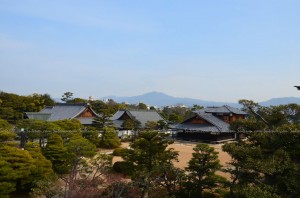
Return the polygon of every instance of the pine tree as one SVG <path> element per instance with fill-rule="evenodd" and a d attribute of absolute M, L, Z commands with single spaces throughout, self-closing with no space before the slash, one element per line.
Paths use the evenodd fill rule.
<path fill-rule="evenodd" d="M 185 171 L 188 171 L 188 176 L 190 180 L 193 192 L 196 193 L 197 197 L 201 198 L 204 189 L 212 189 L 216 187 L 220 184 L 224 182 L 225 182 L 225 178 L 216 175 L 215 172 L 221 168 L 217 153 L 214 149 L 214 148 L 209 146 L 206 144 L 197 144 L 195 148 L 193 148 L 194 151 L 192 159 L 189 161 L 188 166 Z"/>

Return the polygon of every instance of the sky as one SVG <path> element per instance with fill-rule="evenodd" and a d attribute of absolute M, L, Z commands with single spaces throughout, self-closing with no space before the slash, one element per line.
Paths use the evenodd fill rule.
<path fill-rule="evenodd" d="M 27 95 L 35 93 L 46 93 L 59 98 L 67 91 L 74 93 L 74 97 L 87 98 L 91 96 L 98 98 L 110 95 L 121 96 L 134 96 L 153 91 L 162 92 L 173 96 L 225 102 L 236 102 L 240 99 L 250 99 L 258 102 L 278 97 L 300 97 L 300 92 L 292 86 L 300 84 L 300 0 L 147 0 L 104 0 L 0 0 L 0 90 L 6 92 Z"/>

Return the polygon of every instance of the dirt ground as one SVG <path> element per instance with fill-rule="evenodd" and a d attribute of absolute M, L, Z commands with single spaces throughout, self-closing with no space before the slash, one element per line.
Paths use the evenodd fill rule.
<path fill-rule="evenodd" d="M 193 149 L 196 145 L 197 143 L 190 142 L 184 141 L 186 142 L 181 142 L 175 141 L 175 143 L 169 146 L 180 153 L 179 154 L 178 158 L 179 162 L 174 162 L 174 164 L 176 167 L 184 169 L 184 168 L 188 166 L 188 162 L 192 157 Z M 224 144 L 209 144 L 209 146 L 214 147 L 216 152 L 218 152 L 218 156 L 220 161 L 220 164 L 224 167 L 226 167 L 227 166 L 227 162 L 230 162 L 231 158 L 226 152 L 222 151 L 222 145 Z M 228 180 L 230 177 L 230 175 L 223 172 L 218 171 L 217 173 L 222 176 L 226 177 Z"/>
<path fill-rule="evenodd" d="M 176 167 L 184 169 L 188 165 L 188 161 L 192 158 L 193 149 L 197 143 L 185 141 L 175 141 L 171 146 L 170 144 L 170 148 L 174 148 L 174 150 L 179 152 L 179 154 L 178 158 L 179 162 L 174 162 L 174 164 Z M 209 144 L 210 146 L 215 148 L 215 149 L 218 153 L 219 158 L 220 162 L 223 167 L 226 167 L 227 165 L 226 163 L 230 161 L 232 159 L 231 158 L 227 153 L 222 151 L 222 145 L 224 144 Z M 216 173 L 227 178 L 228 179 L 231 177 L 227 174 L 219 171 Z M 117 161 L 122 161 L 122 158 L 120 157 L 115 156 L 113 159 L 113 163 Z M 122 143 L 121 147 L 127 148 L 129 147 L 129 143 Z"/>

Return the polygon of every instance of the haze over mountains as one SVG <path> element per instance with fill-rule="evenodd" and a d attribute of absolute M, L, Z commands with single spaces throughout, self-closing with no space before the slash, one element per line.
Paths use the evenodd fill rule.
<path fill-rule="evenodd" d="M 209 101 L 197 99 L 187 98 L 175 97 L 159 92 L 151 92 L 140 95 L 128 97 L 110 96 L 100 98 L 103 99 L 112 99 L 115 101 L 120 103 L 125 102 L 132 104 L 136 104 L 137 103 L 142 102 L 148 105 L 153 106 L 159 107 L 166 106 L 176 105 L 180 104 L 188 106 L 192 106 L 194 104 L 200 105 L 205 107 L 208 106 L 214 106 L 229 105 L 235 107 L 239 107 L 241 106 L 237 103 L 231 103 L 218 101 Z M 265 101 L 259 103 L 264 106 L 276 105 L 294 103 L 300 104 L 300 98 L 294 97 L 285 97 L 283 98 L 275 98 Z"/>

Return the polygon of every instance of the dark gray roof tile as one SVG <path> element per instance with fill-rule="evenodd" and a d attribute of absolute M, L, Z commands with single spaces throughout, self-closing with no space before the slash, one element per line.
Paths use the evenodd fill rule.
<path fill-rule="evenodd" d="M 178 130 L 185 130 L 191 132 L 219 132 L 218 128 L 217 127 L 212 125 L 208 125 L 202 124 L 203 125 L 195 124 L 191 124 L 186 123 L 182 124 L 179 124 L 175 126 L 174 127 Z"/>
<path fill-rule="evenodd" d="M 40 113 L 51 113 L 51 115 L 48 120 L 49 121 L 54 121 L 66 119 L 70 119 L 74 118 L 84 111 L 86 109 L 87 105 L 88 104 L 81 104 L 83 103 L 77 104 L 66 104 L 61 103 L 54 105 L 52 109 L 47 107 L 43 109 Z"/>
<path fill-rule="evenodd" d="M 89 107 L 89 104 L 85 103 L 75 103 L 77 104 L 69 103 L 57 103 L 56 105 L 52 107 L 48 106 L 43 109 L 39 112 L 26 112 L 27 117 L 30 119 L 34 119 L 50 121 L 56 121 L 66 119 L 71 119 L 75 118 L 81 114 L 85 109 Z M 76 118 L 83 124 L 91 124 L 93 119 L 93 117 L 86 118 L 80 117 L 81 118 Z M 91 108 L 90 110 L 97 116 L 98 116 Z"/>
<path fill-rule="evenodd" d="M 145 127 L 146 122 L 151 121 L 158 122 L 156 121 L 164 120 L 164 119 L 157 111 L 153 110 L 120 110 L 113 115 L 112 120 L 117 120 L 126 112 L 129 116 L 134 118 L 140 122 L 141 123 L 141 127 Z"/>
<path fill-rule="evenodd" d="M 199 113 L 217 113 L 215 114 L 220 113 L 229 114 L 231 113 L 239 115 L 246 115 L 247 113 L 236 108 L 228 106 L 229 105 L 223 105 L 225 106 L 217 107 L 208 107 L 194 112 Z"/>
<path fill-rule="evenodd" d="M 228 132 L 230 131 L 229 128 L 230 125 L 222 120 L 213 115 L 209 113 L 201 113 L 197 115 L 199 116 L 213 125 L 217 128 L 219 132 Z"/>

